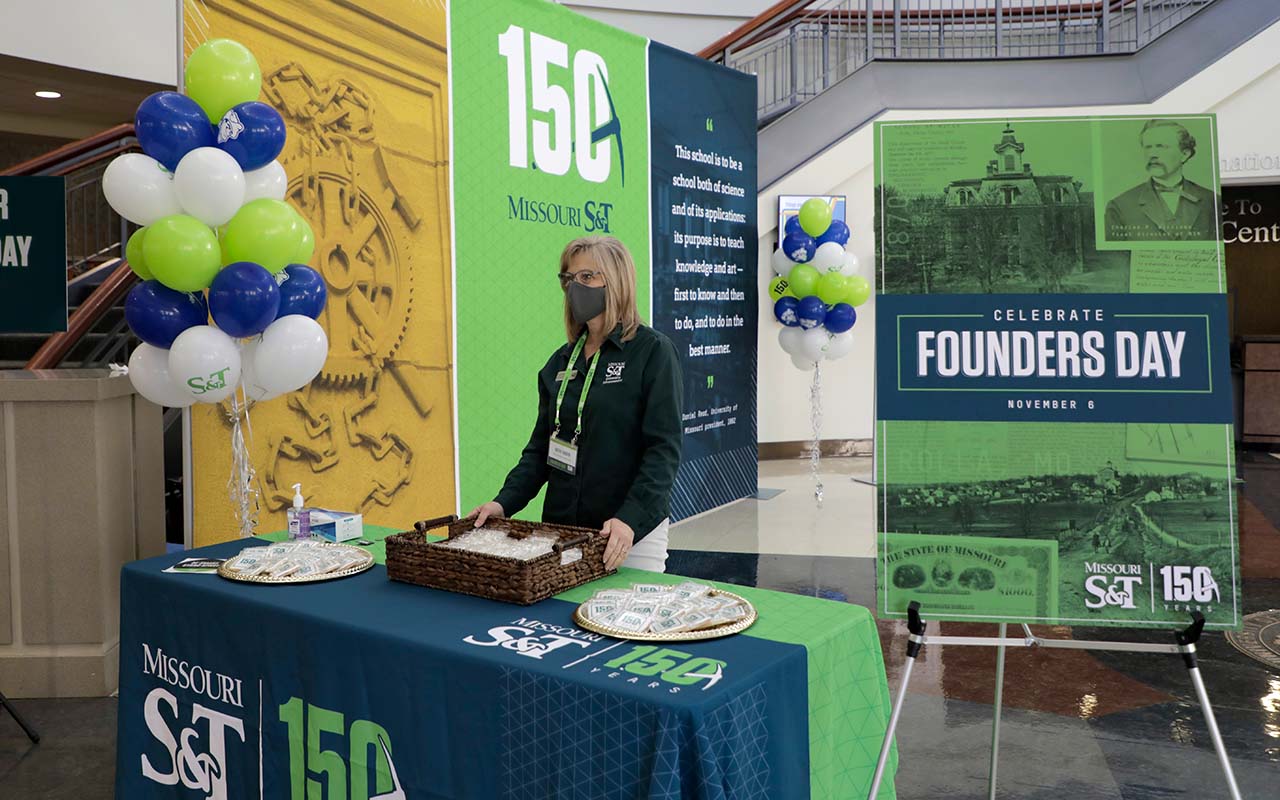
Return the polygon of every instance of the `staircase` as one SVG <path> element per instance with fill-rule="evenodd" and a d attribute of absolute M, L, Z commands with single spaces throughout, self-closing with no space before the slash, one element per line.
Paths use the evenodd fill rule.
<path fill-rule="evenodd" d="M 0 369 L 92 368 L 124 360 L 135 342 L 124 321 L 123 300 L 135 279 L 123 259 L 126 242 L 136 227 L 119 217 L 106 203 L 101 186 L 103 172 L 112 159 L 123 153 L 140 151 L 132 125 L 121 125 L 65 146 L 40 157 L 1 171 L 4 176 L 44 175 L 64 177 L 66 195 L 68 332 L 60 334 L 0 334 Z"/>
<path fill-rule="evenodd" d="M 1025 109 L 1149 104 L 1280 20 L 1279 0 L 849 0 L 784 0 L 703 51 L 701 55 L 758 75 L 759 155 L 758 184 L 762 193 L 890 109 Z"/>

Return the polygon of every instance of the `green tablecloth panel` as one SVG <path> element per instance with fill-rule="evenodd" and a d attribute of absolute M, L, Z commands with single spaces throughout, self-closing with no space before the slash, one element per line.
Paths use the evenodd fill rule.
<path fill-rule="evenodd" d="M 878 756 L 891 705 L 874 618 L 869 609 L 851 604 L 713 581 L 704 581 L 740 595 L 752 602 L 760 615 L 756 623 L 742 635 L 805 646 L 808 660 L 811 797 L 838 800 L 858 796 L 851 787 L 860 787 L 864 797 Z M 555 596 L 559 599 L 580 604 L 600 589 L 624 587 L 640 582 L 674 584 L 690 579 L 682 576 L 622 568 L 617 573 Z M 374 543 L 363 548 L 372 553 L 377 563 L 385 564 L 385 538 L 401 529 L 365 525 L 364 538 Z M 895 798 L 892 780 L 885 780 L 879 798 Z M 284 540 L 286 532 L 276 532 L 259 537 L 273 541 Z M 896 773 L 897 755 L 895 748 L 887 775 Z"/>

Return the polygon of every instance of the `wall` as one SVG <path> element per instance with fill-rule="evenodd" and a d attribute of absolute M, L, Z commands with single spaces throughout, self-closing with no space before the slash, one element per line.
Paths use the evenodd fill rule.
<path fill-rule="evenodd" d="M 562 5 L 612 26 L 691 52 L 695 53 L 774 4 L 772 0 L 634 0 L 560 0 Z"/>
<path fill-rule="evenodd" d="M 1220 157 L 1228 162 L 1222 169 L 1224 183 L 1280 181 L 1280 113 L 1273 99 L 1280 94 L 1280 25 L 1276 23 L 1152 104 L 1077 108 L 890 111 L 882 119 L 928 119 L 1029 116 L 1215 112 L 1218 116 Z M 777 197 L 781 194 L 847 194 L 848 216 L 853 233 L 850 248 L 862 261 L 867 278 L 874 283 L 872 229 L 874 206 L 872 127 L 867 125 L 799 168 L 759 196 L 761 312 L 759 374 L 760 442 L 801 441 L 813 437 L 809 417 L 809 374 L 797 371 L 776 343 L 778 324 L 769 322 L 767 282 L 772 275 L 770 259 L 776 244 Z M 874 300 L 860 308 L 855 332 L 858 346 L 847 358 L 823 365 L 823 439 L 871 439 L 874 416 Z M 1015 61 L 1004 66 L 1015 76 L 1018 66 Z"/>
<path fill-rule="evenodd" d="M 170 0 L 43 0 L 33 3 L 15 0 L 3 4 L 3 21 L 0 25 L 0 53 L 42 62 L 167 85 L 175 84 L 177 76 L 177 2 Z"/>

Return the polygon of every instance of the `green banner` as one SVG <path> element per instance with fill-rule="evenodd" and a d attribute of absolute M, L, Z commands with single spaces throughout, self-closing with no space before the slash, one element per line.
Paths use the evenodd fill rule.
<path fill-rule="evenodd" d="M 908 602 L 920 600 L 925 615 L 945 619 L 1169 627 L 1201 611 L 1211 627 L 1236 628 L 1240 615 L 1238 542 L 1233 477 L 1234 455 L 1215 123 L 1212 115 L 1147 118 L 1110 117 L 890 122 L 876 124 L 877 240 L 877 453 L 880 613 L 904 617 Z"/>
<path fill-rule="evenodd" d="M 455 327 L 459 490 L 462 513 L 494 496 L 528 438 L 538 406 L 536 373 L 566 336 L 559 316 L 564 297 L 556 278 L 561 250 L 574 237 L 598 234 L 615 235 L 629 247 L 637 265 L 638 304 L 643 313 L 649 306 L 649 132 L 646 57 L 647 40 L 598 23 L 554 4 L 529 0 L 451 3 L 449 44 L 453 157 Z M 521 516 L 539 517 L 540 497 Z"/>
<path fill-rule="evenodd" d="M 45 333 L 65 331 L 67 327 L 67 267 L 64 181 L 62 177 L 0 177 L 0 332 Z"/>

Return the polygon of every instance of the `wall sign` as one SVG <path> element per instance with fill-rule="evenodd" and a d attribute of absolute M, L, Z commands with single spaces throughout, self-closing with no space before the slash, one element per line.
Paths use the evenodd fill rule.
<path fill-rule="evenodd" d="M 67 327 L 65 195 L 63 177 L 0 177 L 0 332 L 45 333 L 65 331 Z"/>

